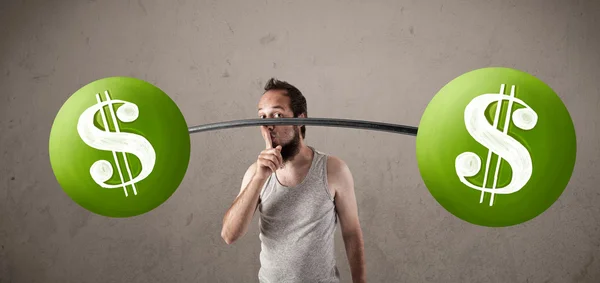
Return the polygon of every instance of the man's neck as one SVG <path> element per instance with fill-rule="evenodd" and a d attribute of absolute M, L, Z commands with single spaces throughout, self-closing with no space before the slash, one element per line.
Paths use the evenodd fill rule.
<path fill-rule="evenodd" d="M 285 171 L 292 171 L 298 168 L 302 168 L 307 165 L 306 164 L 311 162 L 313 157 L 313 153 L 312 149 L 302 142 L 299 146 L 300 148 L 299 152 L 292 159 L 285 163 L 285 165 L 283 169 Z"/>

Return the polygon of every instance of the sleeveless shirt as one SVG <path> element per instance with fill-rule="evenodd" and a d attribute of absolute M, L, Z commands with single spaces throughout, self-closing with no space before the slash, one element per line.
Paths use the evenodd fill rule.
<path fill-rule="evenodd" d="M 333 198 L 327 186 L 327 154 L 310 147 L 313 151 L 313 159 L 308 173 L 301 183 L 293 187 L 282 186 L 275 173 L 271 174 L 261 190 L 259 208 L 260 213 L 259 224 L 259 237 L 261 244 L 260 261 L 261 265 L 258 275 L 260 283 L 309 282 L 338 283 L 341 278 L 336 263 L 334 248 L 334 234 L 337 222 L 337 215 Z"/>

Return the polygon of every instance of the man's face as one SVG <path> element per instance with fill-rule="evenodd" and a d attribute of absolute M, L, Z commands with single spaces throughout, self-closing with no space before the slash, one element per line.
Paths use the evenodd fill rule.
<path fill-rule="evenodd" d="M 289 160 L 299 152 L 300 140 L 301 136 L 300 131 L 300 126 L 286 125 L 271 125 L 266 127 L 271 135 L 272 145 L 273 147 L 282 146 L 281 152 L 284 162 Z M 261 98 L 258 105 L 258 114 L 259 118 L 264 119 L 293 118 L 293 111 L 289 108 L 290 100 L 287 96 L 283 95 L 284 91 L 276 90 L 269 90 Z"/>

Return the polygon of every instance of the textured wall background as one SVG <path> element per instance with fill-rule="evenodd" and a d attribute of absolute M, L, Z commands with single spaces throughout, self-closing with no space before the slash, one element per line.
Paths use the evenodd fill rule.
<path fill-rule="evenodd" d="M 256 117 L 256 108 L 263 84 L 271 75 L 298 85 L 308 98 L 308 117 L 334 117 L 417 125 L 427 104 L 442 86 L 462 73 L 481 67 L 500 66 L 516 68 L 533 74 L 553 87 L 571 112 L 578 136 L 578 159 L 570 185 L 559 200 L 542 215 L 522 225 L 500 229 L 478 227 L 459 220 L 439 206 L 422 183 L 416 163 L 414 137 L 371 131 L 307 126 L 307 143 L 345 160 L 354 174 L 360 217 L 364 233 L 369 282 L 600 282 L 600 85 L 600 1 L 517 0 L 347 1 L 116 1 L 0 1 L 0 282 L 257 282 L 260 246 L 256 218 L 248 234 L 230 247 L 220 238 L 222 216 L 237 194 L 244 171 L 264 146 L 258 127 L 193 134 L 191 163 L 182 185 L 165 204 L 145 215 L 128 219 L 111 219 L 92 214 L 72 202 L 58 186 L 50 167 L 47 146 L 51 124 L 59 108 L 72 93 L 89 82 L 108 76 L 131 76 L 147 80 L 167 92 L 180 107 L 190 125 Z M 336 235 L 338 261 L 344 282 L 352 282 L 339 228 Z"/>

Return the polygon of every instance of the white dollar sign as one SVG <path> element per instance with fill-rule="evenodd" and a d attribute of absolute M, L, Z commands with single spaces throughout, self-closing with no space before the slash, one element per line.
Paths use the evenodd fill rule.
<path fill-rule="evenodd" d="M 112 177 L 113 173 L 113 169 L 111 163 L 106 160 L 99 160 L 93 163 L 90 169 L 90 175 L 95 182 L 102 187 L 110 189 L 122 187 L 128 196 L 126 187 L 131 185 L 135 194 L 137 195 L 135 184 L 150 175 L 154 167 L 156 156 L 154 149 L 148 140 L 139 135 L 130 133 L 120 132 L 118 125 L 117 118 L 123 122 L 130 122 L 136 120 L 139 115 L 139 111 L 137 105 L 123 100 L 111 100 L 107 90 L 105 91 L 106 101 L 102 102 L 98 93 L 96 96 L 98 103 L 88 108 L 80 115 L 77 126 L 77 130 L 82 140 L 91 147 L 100 150 L 112 151 L 114 159 L 121 180 L 121 184 L 110 184 L 104 183 Z M 142 169 L 139 175 L 132 179 L 131 173 L 127 159 L 126 153 L 134 154 L 140 161 Z M 123 176 L 117 157 L 117 152 L 121 152 L 123 156 L 130 181 L 125 182 Z M 106 118 L 103 111 L 104 106 L 109 106 L 113 122 L 116 132 L 110 132 Z M 94 116 L 100 110 L 105 130 L 103 131 L 97 128 L 94 124 Z M 112 104 L 123 103 L 117 110 L 116 115 Z"/>
<path fill-rule="evenodd" d="M 464 120 L 467 131 L 477 141 L 488 149 L 484 180 L 482 186 L 474 185 L 465 179 L 475 175 L 481 170 L 481 158 L 473 152 L 465 152 L 457 156 L 455 163 L 455 168 L 460 181 L 469 187 L 482 192 L 480 202 L 481 204 L 485 192 L 491 193 L 490 206 L 493 204 L 494 194 L 511 194 L 520 190 L 530 179 L 533 169 L 531 157 L 528 150 L 523 145 L 507 134 L 511 109 L 513 101 L 526 107 L 515 110 L 511 117 L 514 125 L 523 130 L 530 130 L 536 125 L 538 117 L 536 112 L 523 101 L 515 97 L 515 90 L 513 84 L 510 96 L 504 95 L 504 83 L 499 94 L 483 94 L 474 98 L 466 107 L 464 113 Z M 502 159 L 506 160 L 512 169 L 512 177 L 510 183 L 501 188 L 496 188 L 500 163 Z M 498 155 L 496 169 L 492 187 L 486 187 L 489 164 L 492 152 Z M 500 110 L 503 100 L 508 100 L 508 108 L 505 123 L 502 132 L 497 129 Z M 489 105 L 498 102 L 493 126 L 486 119 L 485 112 Z"/>

